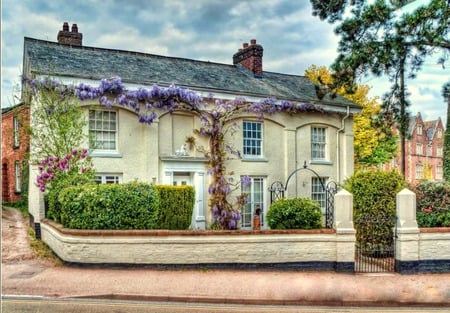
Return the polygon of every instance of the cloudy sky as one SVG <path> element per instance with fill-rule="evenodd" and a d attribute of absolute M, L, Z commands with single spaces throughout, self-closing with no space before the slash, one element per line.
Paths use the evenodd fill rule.
<path fill-rule="evenodd" d="M 79 31 L 83 34 L 83 45 L 105 48 L 110 48 L 223 63 L 232 65 L 232 55 L 246 42 L 253 38 L 264 47 L 263 69 L 268 71 L 299 75 L 303 75 L 305 70 L 312 65 L 329 66 L 337 55 L 336 50 L 338 39 L 333 33 L 334 26 L 313 17 L 310 2 L 306 0 L 299 1 L 285 0 L 191 0 L 73 0 L 69 1 L 49 0 L 2 0 L 1 42 L 2 62 L 1 94 L 2 108 L 14 104 L 14 90 L 18 89 L 22 67 L 23 47 L 23 38 L 28 37 L 52 41 L 56 41 L 58 31 L 62 29 L 62 22 L 77 23 Z M 424 119 L 446 118 L 446 105 L 441 96 L 441 86 L 450 78 L 450 71 L 436 64 L 434 59 L 429 59 L 416 79 L 408 82 L 412 113 L 421 112 Z M 366 77 L 359 82 L 372 86 L 370 97 L 381 96 L 390 88 L 386 79 Z M 426 0 L 418 0 L 415 4 L 429 2 Z"/>

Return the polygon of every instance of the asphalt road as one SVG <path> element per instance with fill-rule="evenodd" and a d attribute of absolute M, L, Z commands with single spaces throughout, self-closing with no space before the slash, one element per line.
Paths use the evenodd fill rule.
<path fill-rule="evenodd" d="M 434 313 L 441 312 L 448 312 L 449 308 L 403 307 L 363 307 L 359 308 L 355 307 L 322 307 L 300 306 L 271 306 L 249 305 L 221 304 L 188 303 L 180 302 L 148 302 L 86 299 L 59 299 L 19 297 L 2 297 L 2 313 L 29 313 L 34 312 L 57 313 L 61 312 L 70 313 L 123 313 L 128 312 L 139 313 L 143 312 L 150 313 L 223 313 L 249 313 L 253 312 L 264 313 L 292 313 L 297 312 L 302 313 L 323 313 L 327 312 L 340 313 L 349 313 L 353 312 L 366 313 L 405 313 L 430 312 Z"/>

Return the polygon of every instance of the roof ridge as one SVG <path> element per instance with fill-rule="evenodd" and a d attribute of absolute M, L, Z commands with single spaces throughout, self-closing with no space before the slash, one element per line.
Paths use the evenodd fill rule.
<path fill-rule="evenodd" d="M 158 54 L 148 53 L 136 51 L 127 50 L 111 48 L 106 48 L 90 46 L 82 45 L 84 46 L 71 45 L 61 44 L 57 42 L 39 39 L 28 37 L 24 37 L 24 41 L 30 41 L 47 44 L 55 46 L 64 47 L 68 47 L 74 49 L 86 50 L 91 51 L 100 51 L 115 52 L 126 55 L 149 57 L 153 57 L 169 59 L 175 59 L 201 63 L 222 65 L 226 66 L 235 67 L 235 65 L 231 64 L 222 63 L 211 61 L 200 60 L 183 57 L 169 56 L 162 55 Z M 281 74 L 280 72 L 276 74 Z"/>

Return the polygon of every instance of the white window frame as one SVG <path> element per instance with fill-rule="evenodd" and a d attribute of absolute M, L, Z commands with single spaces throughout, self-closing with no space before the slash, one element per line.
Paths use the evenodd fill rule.
<path fill-rule="evenodd" d="M 419 155 L 423 155 L 423 144 L 421 143 L 416 143 L 416 154 Z"/>
<path fill-rule="evenodd" d="M 90 109 L 88 115 L 89 113 L 89 135 L 91 140 L 90 145 L 94 142 L 94 147 L 90 148 L 95 152 L 108 153 L 117 153 L 118 151 L 118 112 L 113 110 Z M 105 114 L 115 114 L 115 129 L 104 129 L 103 126 L 97 128 L 97 127 L 92 128 L 92 123 L 96 124 L 99 123 L 103 124 L 104 121 L 103 118 Z M 108 148 L 104 148 L 99 145 L 95 135 L 100 134 L 104 134 L 107 133 L 113 134 L 113 138 L 109 142 L 114 144 L 114 149 Z M 94 119 L 91 119 L 91 115 L 92 111 L 95 114 Z M 101 118 L 97 119 L 97 114 L 102 114 Z M 111 123 L 113 119 L 109 119 L 107 122 Z"/>
<path fill-rule="evenodd" d="M 431 145 L 427 145 L 427 156 L 432 156 L 433 152 L 432 154 L 432 150 L 433 150 Z"/>
<path fill-rule="evenodd" d="M 442 138 L 442 130 L 440 127 L 437 131 L 437 138 L 440 138 L 438 139 Z"/>
<path fill-rule="evenodd" d="M 259 176 L 250 177 L 250 184 L 247 186 L 241 186 L 241 193 L 248 193 L 248 203 L 242 208 L 241 217 L 241 229 L 251 229 L 253 225 L 253 218 L 258 205 L 261 211 L 260 214 L 260 224 L 261 228 L 266 228 L 265 216 L 267 212 L 266 193 L 266 178 Z M 257 188 L 255 182 L 259 182 L 259 188 Z M 258 195 L 258 199 L 256 199 L 256 195 Z"/>
<path fill-rule="evenodd" d="M 13 116 L 13 137 L 14 141 L 13 143 L 15 148 L 19 147 L 20 141 L 20 136 L 19 129 L 20 125 L 19 120 L 17 116 Z"/>
<path fill-rule="evenodd" d="M 442 180 L 443 178 L 443 166 L 441 165 L 437 165 L 436 168 L 436 180 Z"/>
<path fill-rule="evenodd" d="M 20 161 L 15 161 L 14 165 L 15 181 L 15 191 L 16 193 L 20 193 L 21 191 L 22 180 L 21 163 Z"/>
<path fill-rule="evenodd" d="M 421 136 L 423 133 L 423 129 L 422 125 L 418 125 L 417 128 L 417 135 Z"/>
<path fill-rule="evenodd" d="M 328 177 L 311 177 L 311 199 L 317 201 L 319 204 L 321 208 L 323 214 L 325 214 L 326 208 L 326 191 L 322 187 L 327 185 Z M 319 182 L 322 181 L 323 185 Z"/>
<path fill-rule="evenodd" d="M 96 173 L 94 179 L 97 184 L 118 184 L 122 183 L 122 174 L 102 173 Z"/>
<path fill-rule="evenodd" d="M 316 126 L 312 126 L 311 129 L 311 160 L 314 161 L 326 161 L 327 159 L 327 127 Z M 316 133 L 319 132 L 319 131 L 324 133 Z"/>
<path fill-rule="evenodd" d="M 243 129 L 242 135 L 243 137 L 243 146 L 242 150 L 244 158 L 263 158 L 263 140 L 264 138 L 263 123 L 259 121 L 244 120 L 242 129 Z M 246 128 L 246 125 L 251 125 L 251 128 L 249 129 Z"/>
<path fill-rule="evenodd" d="M 416 179 L 423 179 L 424 177 L 424 166 L 421 164 L 416 164 Z"/>
<path fill-rule="evenodd" d="M 442 145 L 438 145 L 437 148 L 437 157 L 442 157 L 443 155 L 443 147 Z"/>

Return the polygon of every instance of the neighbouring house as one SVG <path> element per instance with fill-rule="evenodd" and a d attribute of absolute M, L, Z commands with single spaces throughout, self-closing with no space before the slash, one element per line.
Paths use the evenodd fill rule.
<path fill-rule="evenodd" d="M 445 130 L 441 118 L 429 121 L 424 121 L 419 111 L 416 116 L 411 116 L 409 120 L 409 126 L 406 141 L 405 158 L 405 181 L 412 183 L 417 183 L 424 180 L 443 181 L 443 151 Z M 399 151 L 397 155 L 387 166 L 388 169 L 396 169 L 400 170 L 401 164 L 401 153 L 399 146 Z"/>
<path fill-rule="evenodd" d="M 28 173 L 27 160 L 29 149 L 29 135 L 26 128 L 29 126 L 29 106 L 22 103 L 6 108 L 2 108 L 2 197 L 2 202 L 20 202 L 22 193 L 27 193 L 26 186 Z"/>
<path fill-rule="evenodd" d="M 261 209 L 263 228 L 267 227 L 264 218 L 270 204 L 269 186 L 276 181 L 285 182 L 291 173 L 305 164 L 319 175 L 315 175 L 309 171 L 298 171 L 290 180 L 287 190 L 288 197 L 300 196 L 311 197 L 325 206 L 325 192 L 321 187 L 323 182 L 332 181 L 341 182 L 353 174 L 353 115 L 361 110 L 359 106 L 341 97 L 331 98 L 327 96 L 321 99 L 317 97 L 314 84 L 304 76 L 292 75 L 263 71 L 263 47 L 253 39 L 231 56 L 233 64 L 225 64 L 129 51 L 82 46 L 82 36 L 75 23 L 69 32 L 69 26 L 66 22 L 58 35 L 58 43 L 24 37 L 23 75 L 26 80 L 50 76 L 65 83 L 98 85 L 102 78 L 120 77 L 130 90 L 142 86 L 150 88 L 154 84 L 167 87 L 172 84 L 192 90 L 206 98 L 212 94 L 215 99 L 233 99 L 244 96 L 248 101 L 258 101 L 269 97 L 314 105 L 319 111 L 294 114 L 278 113 L 261 120 L 251 113 L 243 115 L 237 121 L 239 131 L 227 139 L 242 152 L 242 158 L 228 161 L 227 171 L 233 171 L 236 178 L 245 175 L 250 176 L 251 184 L 245 191 L 250 194 L 250 200 L 242 212 L 241 229 L 251 228 L 255 208 Z M 116 105 L 109 109 L 95 101 L 81 101 L 89 120 L 89 132 L 96 138 L 95 149 L 89 149 L 96 171 L 96 178 L 99 183 L 118 183 L 138 180 L 155 184 L 193 185 L 197 193 L 192 228 L 206 229 L 211 219 L 208 203 L 208 161 L 204 154 L 185 145 L 188 137 L 195 138 L 197 143 L 207 147 L 207 140 L 193 131 L 201 126 L 198 116 L 188 112 L 178 111 L 163 114 L 150 126 L 138 123 L 136 112 Z M 30 184 L 29 199 L 29 210 L 36 224 L 44 217 L 43 196 L 34 184 Z M 37 170 L 33 165 L 30 169 L 30 180 L 35 181 Z"/>

